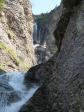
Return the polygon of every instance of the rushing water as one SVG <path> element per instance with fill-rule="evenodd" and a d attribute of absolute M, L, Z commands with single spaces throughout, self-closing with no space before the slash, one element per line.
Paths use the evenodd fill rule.
<path fill-rule="evenodd" d="M 38 87 L 34 85 L 30 88 L 27 88 L 23 82 L 24 80 L 24 74 L 22 73 L 7 73 L 3 75 L 0 75 L 0 112 L 19 112 L 19 111 L 22 106 L 23 105 L 29 100 L 38 88 Z"/>

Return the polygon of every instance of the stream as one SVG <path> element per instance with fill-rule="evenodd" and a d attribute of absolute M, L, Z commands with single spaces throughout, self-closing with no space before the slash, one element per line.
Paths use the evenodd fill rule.
<path fill-rule="evenodd" d="M 20 108 L 30 99 L 38 88 L 39 87 L 34 84 L 30 87 L 29 88 L 27 87 L 26 86 L 23 82 L 24 82 L 24 73 L 12 72 L 14 73 L 8 73 L 1 75 L 0 76 L 0 112 L 19 112 Z"/>

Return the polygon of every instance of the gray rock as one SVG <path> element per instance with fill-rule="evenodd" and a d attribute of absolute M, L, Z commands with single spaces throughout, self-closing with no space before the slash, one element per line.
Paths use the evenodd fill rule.
<path fill-rule="evenodd" d="M 54 31 L 55 36 L 58 46 L 58 51 L 49 61 L 44 64 L 39 65 L 30 69 L 31 73 L 35 73 L 32 75 L 36 78 L 42 76 L 44 81 L 43 80 L 43 84 L 30 100 L 30 101 L 25 104 L 21 109 L 20 112 L 83 112 L 84 110 L 84 26 L 83 28 L 84 24 L 84 0 L 78 1 L 80 0 L 63 0 L 63 8 L 62 13 L 55 29 L 55 33 Z"/>

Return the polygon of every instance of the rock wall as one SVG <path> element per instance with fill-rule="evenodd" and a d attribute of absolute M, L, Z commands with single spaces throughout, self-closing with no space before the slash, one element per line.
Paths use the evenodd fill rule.
<path fill-rule="evenodd" d="M 54 33 L 56 39 L 58 50 L 58 52 L 47 62 L 43 64 L 41 64 L 32 68 L 27 72 L 25 80 L 26 81 L 30 80 L 36 82 L 40 82 L 43 84 L 42 85 L 30 100 L 21 108 L 20 112 L 83 112 L 84 110 L 84 65 L 84 0 L 63 0 L 61 5 L 63 7 L 61 15 L 58 22 L 57 23 Z M 28 74 L 33 74 L 28 76 Z"/>
<path fill-rule="evenodd" d="M 6 71 L 19 71 L 17 70 L 25 71 L 30 68 L 30 67 L 36 63 L 35 55 L 34 50 L 32 38 L 33 28 L 33 24 L 32 9 L 31 4 L 29 0 L 6 0 L 4 4 L 4 6 L 3 10 L 0 10 L 0 69 L 2 69 Z"/>

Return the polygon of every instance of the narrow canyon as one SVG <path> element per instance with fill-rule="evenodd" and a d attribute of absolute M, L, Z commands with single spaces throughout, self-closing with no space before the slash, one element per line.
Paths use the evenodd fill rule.
<path fill-rule="evenodd" d="M 43 14 L 37 15 L 32 14 L 32 6 L 31 1 L 27 0 L 1 0 L 0 5 L 0 112 L 84 112 L 84 0 L 62 0 L 59 6 L 54 8 L 51 12 Z"/>

